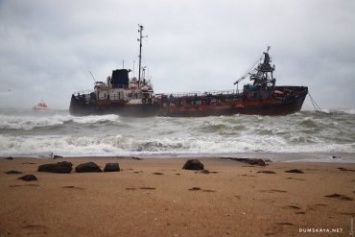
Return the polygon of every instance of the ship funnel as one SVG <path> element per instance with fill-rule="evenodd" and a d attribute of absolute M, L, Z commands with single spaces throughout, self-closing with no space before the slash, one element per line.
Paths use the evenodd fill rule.
<path fill-rule="evenodd" d="M 113 70 L 112 73 L 111 83 L 113 88 L 127 88 L 129 84 L 129 78 L 128 74 L 130 71 L 131 70 L 123 69 L 116 69 L 118 70 Z"/>

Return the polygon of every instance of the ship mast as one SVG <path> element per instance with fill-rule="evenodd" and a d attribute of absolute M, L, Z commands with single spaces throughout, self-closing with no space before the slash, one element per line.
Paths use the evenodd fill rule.
<path fill-rule="evenodd" d="M 144 29 L 145 28 L 141 25 L 137 25 L 139 26 L 139 30 L 138 31 L 140 34 L 140 36 L 138 40 L 140 45 L 138 46 L 140 46 L 139 51 L 139 64 L 138 81 L 138 87 L 140 87 L 141 77 L 141 67 L 142 51 L 142 41 L 143 37 L 142 33 Z"/>

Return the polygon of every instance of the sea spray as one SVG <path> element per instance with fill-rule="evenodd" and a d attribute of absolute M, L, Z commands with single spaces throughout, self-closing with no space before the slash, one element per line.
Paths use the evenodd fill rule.
<path fill-rule="evenodd" d="M 355 153 L 355 114 L 352 109 L 345 111 L 332 111 L 328 113 L 309 111 L 305 111 L 285 116 L 265 116 L 243 115 L 196 118 L 171 118 L 163 117 L 141 118 L 122 118 L 116 115 L 92 116 L 77 117 L 69 115 L 67 111 L 52 111 L 48 114 L 22 113 L 0 113 L 0 156 L 12 156 L 34 153 L 52 153 L 65 156 L 101 155 L 105 156 L 134 155 L 159 155 L 176 154 L 181 155 L 202 154 L 212 156 L 233 154 L 243 152 L 259 153 L 264 152 L 303 153 L 307 152 L 326 153 Z"/>

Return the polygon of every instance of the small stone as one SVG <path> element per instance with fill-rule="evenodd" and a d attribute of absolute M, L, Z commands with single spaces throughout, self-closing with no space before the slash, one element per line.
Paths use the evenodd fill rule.
<path fill-rule="evenodd" d="M 22 174 L 22 172 L 14 170 L 11 170 L 4 173 L 8 174 Z"/>
<path fill-rule="evenodd" d="M 276 174 L 274 171 L 264 170 L 260 171 L 256 172 L 258 173 L 269 174 Z"/>
<path fill-rule="evenodd" d="M 211 172 L 209 170 L 203 169 L 205 170 L 200 171 L 201 173 L 206 174 L 210 174 Z"/>
<path fill-rule="evenodd" d="M 19 179 L 23 180 L 24 181 L 37 181 L 38 180 L 37 177 L 31 174 L 29 175 L 25 175 L 18 178 Z"/>
<path fill-rule="evenodd" d="M 331 198 L 337 198 L 341 200 L 352 201 L 353 201 L 353 198 L 340 194 L 334 193 L 335 194 L 327 195 L 324 197 Z"/>
<path fill-rule="evenodd" d="M 285 171 L 287 173 L 292 173 L 303 174 L 304 172 L 302 170 L 298 169 L 293 169 Z"/>
<path fill-rule="evenodd" d="M 202 189 L 198 187 L 194 187 L 192 188 L 188 189 L 191 191 L 198 191 Z"/>
<path fill-rule="evenodd" d="M 344 171 L 355 172 L 355 170 L 354 169 L 350 169 L 342 167 L 337 168 L 341 171 Z"/>
<path fill-rule="evenodd" d="M 244 163 L 251 165 L 265 166 L 267 165 L 265 161 L 263 159 L 251 158 L 241 158 L 225 157 L 221 158 L 224 159 L 228 159 Z M 271 162 L 272 161 L 268 159 L 267 162 Z"/>

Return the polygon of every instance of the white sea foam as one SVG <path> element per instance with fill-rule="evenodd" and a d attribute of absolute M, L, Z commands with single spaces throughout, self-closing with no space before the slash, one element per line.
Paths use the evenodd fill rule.
<path fill-rule="evenodd" d="M 355 116 L 350 113 L 334 113 L 303 112 L 292 115 L 276 117 L 262 116 L 246 116 L 242 115 L 200 118 L 122 118 L 116 115 L 74 117 L 64 113 L 45 115 L 0 115 L 0 156 L 13 156 L 27 154 L 54 154 L 66 156 L 80 156 L 91 155 L 106 156 L 127 155 L 202 154 L 206 155 L 231 154 L 247 152 L 305 153 L 309 152 L 322 153 L 355 153 Z"/>
<path fill-rule="evenodd" d="M 120 116 L 116 115 L 93 116 L 77 117 L 66 115 L 40 116 L 34 116 L 26 115 L 22 116 L 16 115 L 0 115 L 0 129 L 30 130 L 35 128 L 55 126 L 58 125 L 63 125 L 66 123 L 73 122 L 81 124 L 91 124 L 113 121 L 118 121 Z"/>
<path fill-rule="evenodd" d="M 344 110 L 344 113 L 355 115 L 355 109 L 347 109 L 349 110 Z"/>
<path fill-rule="evenodd" d="M 37 127 L 45 127 L 57 125 L 62 125 L 67 120 L 69 120 L 64 117 L 60 116 L 54 116 L 49 118 L 47 117 L 42 117 L 20 116 L 14 116 L 0 115 L 0 129 L 5 129 L 26 130 L 30 130 Z"/>
<path fill-rule="evenodd" d="M 120 118 L 118 117 L 120 116 L 111 114 L 109 115 L 105 115 L 99 116 L 95 115 L 79 117 L 71 116 L 70 117 L 74 122 L 82 124 L 93 124 L 103 122 L 116 121 Z"/>

